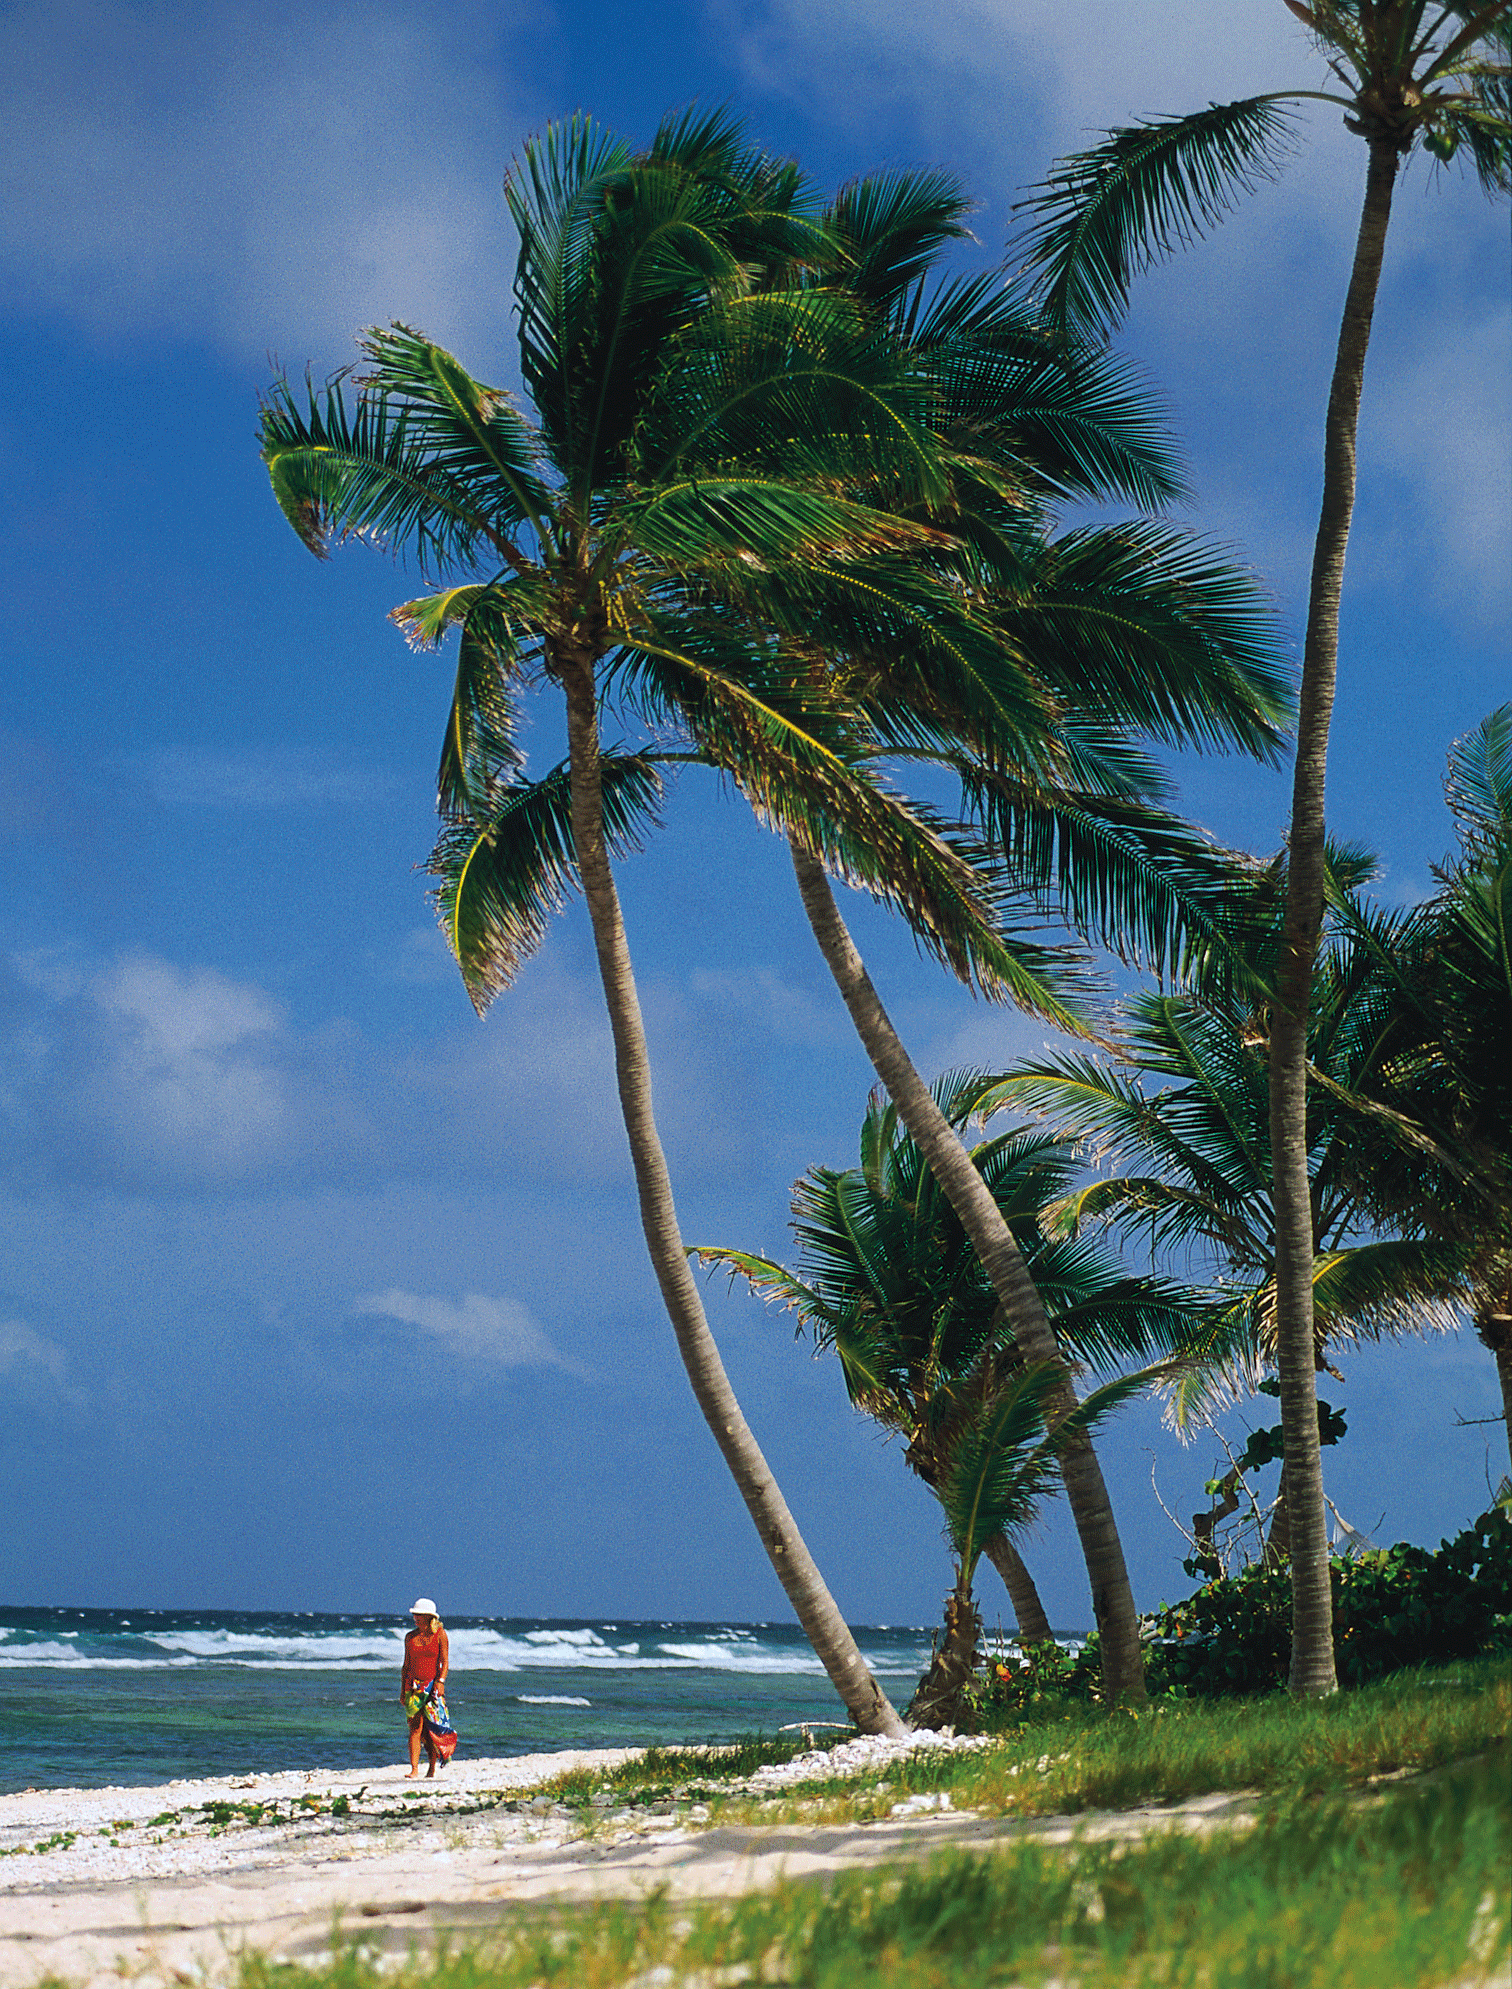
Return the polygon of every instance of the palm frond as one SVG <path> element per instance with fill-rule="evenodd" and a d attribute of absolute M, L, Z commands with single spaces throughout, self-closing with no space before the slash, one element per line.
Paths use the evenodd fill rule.
<path fill-rule="evenodd" d="M 903 307 L 910 291 L 929 272 L 945 243 L 967 236 L 968 199 L 959 181 L 949 171 L 937 170 L 884 172 L 853 180 L 841 189 L 826 212 L 826 223 L 846 258 L 841 274 L 845 290 L 883 312 L 895 312 Z"/>
<path fill-rule="evenodd" d="M 1033 274 L 1050 321 L 1067 336 L 1097 345 L 1122 321 L 1132 277 L 1200 237 L 1232 212 L 1239 196 L 1274 178 L 1289 149 L 1292 116 L 1272 99 L 1255 97 L 1189 114 L 1108 131 L 1102 144 L 1068 157 L 1017 206 L 1030 214 L 1031 224 L 1021 241 L 1025 269 Z"/>
<path fill-rule="evenodd" d="M 303 409 L 287 379 L 277 380 L 261 407 L 262 454 L 277 502 L 303 543 L 321 559 L 343 538 L 358 537 L 415 555 L 423 571 L 436 574 L 474 565 L 482 556 L 496 566 L 512 532 L 525 518 L 509 486 L 472 477 L 457 478 L 437 459 L 404 401 L 364 389 L 348 406 L 343 376 L 337 375 L 323 390 L 306 381 Z"/>
<path fill-rule="evenodd" d="M 443 830 L 426 868 L 440 880 L 434 894 L 438 915 L 474 1006 L 481 1015 L 539 946 L 549 917 L 560 909 L 577 880 L 568 771 L 565 762 L 538 781 L 511 784 L 487 821 L 462 820 Z M 653 820 L 659 785 L 654 769 L 641 757 L 604 753 L 601 765 L 605 830 L 612 852 L 633 850 Z"/>
<path fill-rule="evenodd" d="M 1488 842 L 1512 847 L 1512 702 L 1498 707 L 1476 728 L 1455 742 L 1451 749 L 1445 785 L 1445 796 L 1465 842 L 1473 851 Z"/>
<path fill-rule="evenodd" d="M 1036 1504 L 1056 1474 L 1060 1453 L 1077 1434 L 1089 1433 L 1121 1404 L 1153 1384 L 1159 1369 L 1121 1377 L 1090 1393 L 1052 1429 L 1046 1427 L 1046 1410 L 1062 1378 L 1060 1369 L 1047 1365 L 1025 1368 L 970 1419 L 955 1437 L 950 1458 L 935 1487 L 944 1513 L 951 1546 L 969 1577 L 988 1540 L 998 1533 L 1019 1531 L 1032 1518 Z"/>

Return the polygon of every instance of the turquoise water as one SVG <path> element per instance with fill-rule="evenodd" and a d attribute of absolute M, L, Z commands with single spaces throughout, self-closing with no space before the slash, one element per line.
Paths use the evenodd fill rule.
<path fill-rule="evenodd" d="M 404 1758 L 406 1724 L 396 1696 L 406 1620 L 366 1616 L 0 1608 L 0 1793 L 35 1787 L 155 1784 L 173 1779 L 290 1769 L 362 1768 Z M 697 1743 L 806 1720 L 844 1721 L 844 1712 L 799 1629 L 788 1625 L 449 1619 L 451 1655 L 448 1704 L 461 1737 L 459 1758 L 655 1742 Z M 906 1700 L 928 1659 L 929 1633 L 921 1628 L 859 1628 L 857 1639 L 890 1697 Z"/>

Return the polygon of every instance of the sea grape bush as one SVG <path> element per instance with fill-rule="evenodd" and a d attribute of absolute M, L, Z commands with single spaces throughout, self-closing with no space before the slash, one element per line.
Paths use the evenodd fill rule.
<path fill-rule="evenodd" d="M 1336 1654 L 1340 1683 L 1353 1686 L 1410 1666 L 1451 1661 L 1512 1641 L 1512 1517 L 1495 1507 L 1435 1552 L 1404 1543 L 1331 1562 Z M 1290 1666 L 1291 1585 L 1289 1568 L 1260 1564 L 1233 1577 L 1210 1581 L 1185 1601 L 1157 1612 L 1151 1658 L 1152 1688 L 1205 1695 L 1259 1692 L 1285 1684 Z"/>
<path fill-rule="evenodd" d="M 1512 1645 L 1512 1514 L 1496 1506 L 1434 1552 L 1406 1543 L 1331 1562 L 1337 1666 L 1340 1682 L 1352 1687 L 1412 1666 L 1449 1662 Z M 1146 1618 L 1148 1683 L 1151 1694 L 1181 1697 L 1244 1695 L 1282 1688 L 1287 1682 L 1291 1655 L 1291 1581 L 1288 1566 L 1258 1564 L 1233 1577 L 1212 1579 L 1191 1596 Z M 983 1724 L 1025 1718 L 1074 1701 L 1099 1702 L 1102 1693 L 1096 1634 L 1077 1653 L 1049 1643 L 989 1663 L 979 1700 Z"/>

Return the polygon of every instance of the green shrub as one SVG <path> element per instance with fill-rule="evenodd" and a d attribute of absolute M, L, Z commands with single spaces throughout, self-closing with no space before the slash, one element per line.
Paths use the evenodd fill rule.
<path fill-rule="evenodd" d="M 1339 1682 L 1353 1686 L 1407 1667 L 1466 1658 L 1506 1641 L 1512 1613 L 1512 1517 L 1495 1507 L 1435 1553 L 1406 1543 L 1331 1563 Z M 1284 1685 L 1289 1670 L 1292 1602 L 1289 1569 L 1257 1565 L 1235 1577 L 1210 1580 L 1193 1596 L 1156 1614 L 1150 1665 L 1151 1689 L 1206 1694 L 1254 1693 Z"/>

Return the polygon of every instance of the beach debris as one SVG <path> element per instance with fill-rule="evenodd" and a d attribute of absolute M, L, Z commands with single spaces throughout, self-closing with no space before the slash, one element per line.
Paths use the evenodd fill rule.
<path fill-rule="evenodd" d="M 950 1811 L 952 1807 L 950 1793 L 945 1791 L 916 1794 L 893 1804 L 889 1813 L 891 1817 L 903 1817 L 935 1811 Z"/>
<path fill-rule="evenodd" d="M 765 1764 L 754 1771 L 747 1786 L 760 1791 L 817 1780 L 860 1775 L 873 1769 L 887 1767 L 918 1753 L 974 1751 L 994 1744 L 989 1736 L 958 1736 L 952 1733 L 921 1729 L 897 1739 L 857 1735 L 829 1749 L 805 1753 L 784 1764 Z"/>

